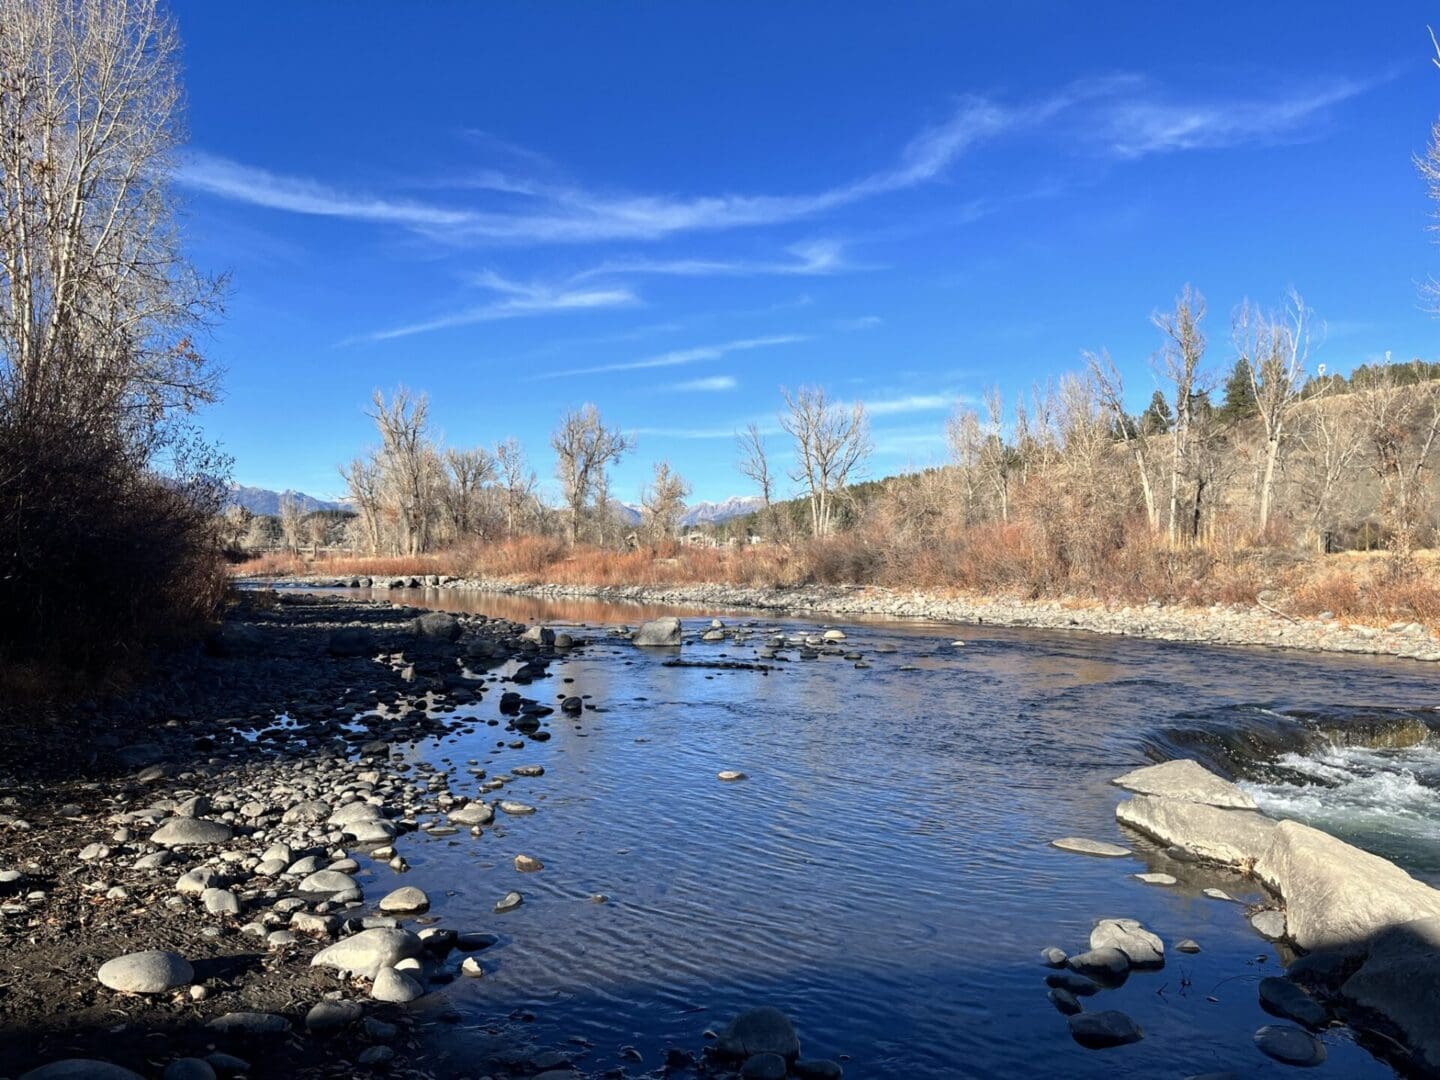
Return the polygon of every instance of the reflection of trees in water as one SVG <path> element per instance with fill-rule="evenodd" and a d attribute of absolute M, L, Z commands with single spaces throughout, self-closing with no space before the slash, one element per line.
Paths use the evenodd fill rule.
<path fill-rule="evenodd" d="M 580 598 L 550 598 L 476 590 L 423 588 L 416 589 L 343 590 L 344 594 L 459 613 L 476 614 L 527 623 L 636 623 L 671 614 L 685 619 L 721 615 L 736 619 L 753 619 L 758 617 L 756 613 L 717 608 L 698 608 Z"/>

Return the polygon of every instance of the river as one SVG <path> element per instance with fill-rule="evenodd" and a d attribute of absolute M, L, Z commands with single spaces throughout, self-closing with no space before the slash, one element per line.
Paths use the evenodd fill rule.
<path fill-rule="evenodd" d="M 658 1074 L 668 1047 L 700 1050 L 704 1032 L 750 1004 L 775 1004 L 796 1020 L 807 1056 L 844 1057 L 847 1077 L 941 1078 L 1001 1075 L 1176 1077 L 1227 1069 L 1245 1076 L 1280 1075 L 1283 1067 L 1258 1054 L 1250 1035 L 1272 1019 L 1257 1004 L 1255 984 L 1287 959 L 1248 928 L 1243 906 L 1202 897 L 1205 885 L 1258 901 L 1259 890 L 1236 876 L 1177 864 L 1115 824 L 1113 775 L 1188 746 L 1238 772 L 1270 812 L 1310 819 L 1389 855 L 1430 881 L 1440 880 L 1440 845 L 1431 795 L 1435 755 L 1425 739 L 1405 748 L 1337 746 L 1313 717 L 1422 716 L 1436 698 L 1431 670 L 1412 662 L 1194 646 L 1090 635 L 879 621 L 847 623 L 845 648 L 864 654 L 868 669 L 837 656 L 777 663 L 771 672 L 665 666 L 670 652 L 639 650 L 607 631 L 669 610 L 433 589 L 343 593 L 571 628 L 597 641 L 523 691 L 544 702 L 575 692 L 597 707 L 578 720 L 549 716 L 550 741 L 512 749 L 488 720 L 499 716 L 494 692 L 475 707 L 472 728 L 410 749 L 412 759 L 499 774 L 518 764 L 543 764 L 546 775 L 509 789 L 539 812 L 500 820 L 483 838 L 411 836 L 402 841 L 410 883 L 427 890 L 444 925 L 501 933 L 501 944 L 481 955 L 487 976 L 454 983 L 437 1005 L 459 1010 L 449 1051 L 459 1062 L 499 1031 L 571 1053 L 585 1073 Z M 1082 949 L 1094 918 L 1137 917 L 1169 943 L 1192 937 L 1202 948 L 1086 1003 L 1129 1012 L 1147 1032 L 1141 1043 L 1102 1052 L 1079 1048 L 1046 998 L 1041 948 Z M 1325 1033 L 1331 1075 L 1352 1077 L 1393 1075 L 1341 1027 Z M 815 632 L 820 621 L 681 610 L 689 631 L 713 617 L 792 635 Z M 1316 734 L 1267 744 L 1244 762 L 1223 735 L 1276 724 Z M 1137 856 L 1103 861 L 1050 848 L 1065 834 L 1124 842 Z M 685 645 L 688 660 L 754 660 L 766 637 L 759 629 L 747 641 Z M 1130 876 L 1150 869 L 1175 873 L 1178 887 L 1151 887 Z M 490 907 L 512 888 L 526 896 L 519 910 L 497 917 Z M 511 862 L 521 852 L 543 860 L 543 872 L 518 875 Z M 388 889 L 395 877 L 382 865 L 366 869 Z M 744 782 L 718 782 L 722 769 L 743 770 Z"/>

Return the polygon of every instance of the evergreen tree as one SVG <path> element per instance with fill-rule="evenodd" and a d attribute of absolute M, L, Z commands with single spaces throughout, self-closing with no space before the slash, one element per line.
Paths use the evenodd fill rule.
<path fill-rule="evenodd" d="M 1217 414 L 1220 420 L 1229 424 L 1257 414 L 1258 408 L 1251 379 L 1251 371 L 1248 359 L 1242 356 L 1238 358 L 1224 385 L 1224 400 Z"/>
<path fill-rule="evenodd" d="M 1170 431 L 1173 421 L 1173 414 L 1162 392 L 1158 389 L 1153 392 L 1151 403 L 1140 418 L 1141 428 L 1148 435 L 1164 434 Z"/>

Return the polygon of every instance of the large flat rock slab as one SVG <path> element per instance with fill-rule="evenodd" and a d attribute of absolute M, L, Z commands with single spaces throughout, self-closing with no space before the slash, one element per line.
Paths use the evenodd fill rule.
<path fill-rule="evenodd" d="M 1285 899 L 1287 935 L 1295 944 L 1310 952 L 1324 949 L 1359 952 L 1382 930 L 1429 916 L 1440 916 L 1440 892 L 1418 881 L 1392 863 L 1312 827 L 1293 821 L 1276 823 L 1270 844 L 1255 863 L 1254 874 Z"/>
<path fill-rule="evenodd" d="M 1247 866 L 1259 859 L 1269 848 L 1277 822 L 1254 810 L 1222 808 L 1186 800 L 1145 795 L 1136 795 L 1117 805 L 1116 816 L 1120 822 L 1164 844 L 1180 847 L 1202 858 L 1234 866 Z"/>
<path fill-rule="evenodd" d="M 1216 807 L 1253 810 L 1257 808 L 1253 798 L 1237 786 L 1213 774 L 1192 759 L 1178 759 L 1155 765 L 1139 768 L 1114 779 L 1113 784 L 1134 793 L 1182 800 Z"/>

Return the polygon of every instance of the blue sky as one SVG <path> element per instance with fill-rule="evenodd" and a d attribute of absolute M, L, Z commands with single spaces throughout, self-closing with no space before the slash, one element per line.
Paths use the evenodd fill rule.
<path fill-rule="evenodd" d="M 1108 347 L 1126 374 L 1137 410 L 1155 387 L 1147 365 L 1158 343 L 1147 317 L 1191 281 L 1208 296 L 1212 361 L 1228 367 L 1228 313 L 1244 297 L 1275 304 L 1294 285 L 1329 326 L 1318 360 L 1342 370 L 1379 353 L 1436 358 L 1434 321 L 1418 305 L 1416 285 L 1439 267 L 1423 188 L 1411 165 L 1440 109 L 1440 72 L 1430 63 L 1425 6 L 1408 2 L 1283 4 L 857 3 L 370 4 L 227 5 L 175 0 L 186 60 L 190 142 L 179 176 L 192 255 L 205 269 L 232 274 L 227 316 L 208 347 L 227 372 L 225 397 L 201 422 L 234 458 L 239 482 L 325 494 L 341 489 L 334 467 L 373 440 L 364 409 L 373 390 L 402 383 L 429 392 L 436 425 L 457 446 L 520 437 L 543 478 L 550 478 L 547 437 L 561 411 L 592 400 L 639 445 L 613 476 L 616 497 L 634 500 L 654 461 L 666 457 L 706 500 L 746 491 L 734 468 L 734 430 L 753 420 L 773 429 L 779 386 L 812 383 L 871 406 L 877 476 L 941 460 L 947 413 L 995 384 L 1008 396 L 1078 365 L 1082 349 Z"/>

